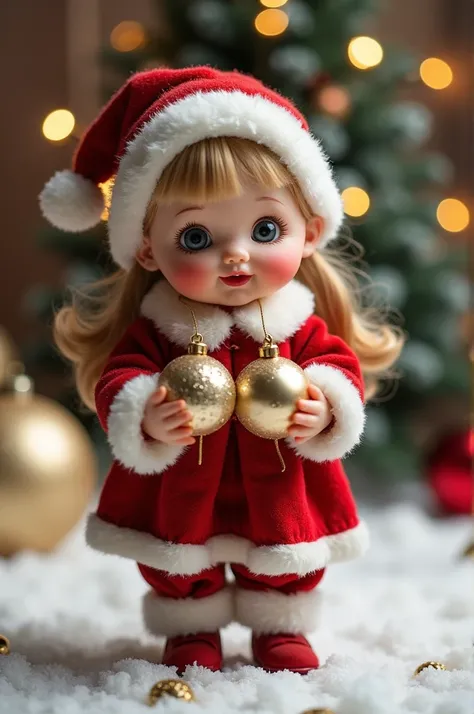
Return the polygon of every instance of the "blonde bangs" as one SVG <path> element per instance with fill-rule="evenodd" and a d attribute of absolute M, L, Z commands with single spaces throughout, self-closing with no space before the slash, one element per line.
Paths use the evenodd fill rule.
<path fill-rule="evenodd" d="M 251 183 L 259 184 L 268 188 L 280 188 L 291 182 L 290 174 L 271 150 L 246 139 L 234 137 L 218 137 L 203 140 L 184 149 L 165 169 L 156 188 L 155 196 L 158 201 L 217 201 L 235 197 L 242 194 L 244 185 Z"/>
<path fill-rule="evenodd" d="M 297 202 L 305 217 L 309 218 L 312 213 L 300 190 L 296 179 L 275 153 L 265 146 L 244 138 L 234 137 L 216 137 L 203 140 L 187 147 L 173 159 L 163 172 L 160 178 L 148 207 L 144 222 L 144 234 L 148 234 L 159 203 L 169 203 L 175 201 L 196 203 L 226 200 L 242 194 L 246 185 L 256 184 L 268 189 L 288 188 Z"/>

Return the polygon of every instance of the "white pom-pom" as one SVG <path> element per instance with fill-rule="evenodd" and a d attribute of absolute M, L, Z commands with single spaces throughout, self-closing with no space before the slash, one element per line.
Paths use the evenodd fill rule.
<path fill-rule="evenodd" d="M 101 189 L 95 184 L 81 175 L 69 170 L 64 170 L 56 173 L 45 186 L 39 197 L 40 207 L 45 218 L 56 227 L 66 231 L 75 232 L 85 231 L 99 223 L 104 209 L 104 197 Z"/>

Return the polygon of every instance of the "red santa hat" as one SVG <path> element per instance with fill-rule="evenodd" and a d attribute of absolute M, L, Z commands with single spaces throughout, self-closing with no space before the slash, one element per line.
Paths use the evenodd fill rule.
<path fill-rule="evenodd" d="M 327 159 L 318 140 L 311 135 L 306 120 L 292 103 L 254 78 L 237 72 L 224 72 L 208 67 L 194 67 L 183 69 L 155 69 L 133 75 L 111 99 L 85 133 L 73 159 L 73 170 L 58 171 L 45 186 L 40 196 L 40 205 L 44 216 L 54 225 L 61 229 L 74 232 L 88 229 L 99 223 L 104 207 L 103 193 L 99 185 L 115 176 L 108 223 L 110 246 L 113 258 L 121 267 L 130 268 L 142 237 L 142 226 L 148 204 L 157 182 L 166 166 L 187 146 L 206 138 L 228 136 L 243 137 L 265 145 L 278 155 L 298 181 L 305 196 L 313 210 L 324 218 L 325 224 L 320 246 L 324 245 L 335 236 L 343 220 L 342 202 Z"/>

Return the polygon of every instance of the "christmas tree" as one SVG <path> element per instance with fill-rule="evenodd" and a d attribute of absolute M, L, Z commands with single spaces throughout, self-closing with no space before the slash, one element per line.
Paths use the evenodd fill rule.
<path fill-rule="evenodd" d="M 375 285 L 366 299 L 385 302 L 395 310 L 394 318 L 409 335 L 397 368 L 401 378 L 387 384 L 380 398 L 370 403 L 364 444 L 348 460 L 349 472 L 371 474 L 377 482 L 418 475 L 423 461 L 422 434 L 434 405 L 442 404 L 445 397 L 462 400 L 468 381 L 468 369 L 459 334 L 460 315 L 467 308 L 467 288 L 460 269 L 462 256 L 451 248 L 439 224 L 449 231 L 461 231 L 468 221 L 463 203 L 441 200 L 452 177 L 450 164 L 442 154 L 422 149 L 431 132 L 432 117 L 424 105 L 402 98 L 401 88 L 419 80 L 419 61 L 396 48 L 385 47 L 365 34 L 370 14 L 378 8 L 369 0 L 196 0 L 167 0 L 159 4 L 160 16 L 157 32 L 147 31 L 137 23 L 123 22 L 113 30 L 110 46 L 103 51 L 103 60 L 113 71 L 104 90 L 108 96 L 131 72 L 156 67 L 208 64 L 226 70 L 236 69 L 252 74 L 291 98 L 307 117 L 313 133 L 319 137 L 334 166 L 336 178 L 343 195 L 349 231 L 364 249 L 363 267 Z M 65 253 L 69 266 L 64 282 L 75 287 L 112 270 L 104 249 L 106 219 L 100 229 L 79 236 L 46 229 L 41 238 L 46 247 Z M 48 341 L 29 350 L 30 362 L 64 373 L 65 367 Z M 52 309 L 63 301 L 61 290 L 56 296 L 46 287 L 29 297 L 47 323 L 51 321 Z M 62 400 L 74 410 L 78 405 L 72 386 Z M 92 430 L 97 428 L 95 417 L 82 412 L 82 419 Z M 440 68 L 425 66 L 425 75 L 440 75 Z M 339 242 L 348 243 L 346 229 Z"/>

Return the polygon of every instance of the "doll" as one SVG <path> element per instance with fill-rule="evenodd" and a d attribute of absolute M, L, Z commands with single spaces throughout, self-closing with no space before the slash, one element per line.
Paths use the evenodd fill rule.
<path fill-rule="evenodd" d="M 55 338 L 63 354 L 74 363 L 78 390 L 85 404 L 95 411 L 108 436 L 113 458 L 96 513 L 89 516 L 86 537 L 90 547 L 135 560 L 150 589 L 143 602 L 144 623 L 151 632 L 167 638 L 162 662 L 183 672 L 193 662 L 217 671 L 222 665 L 221 629 L 234 620 L 251 628 L 254 661 L 268 671 L 290 670 L 304 674 L 319 666 L 318 658 L 305 636 L 317 626 L 319 586 L 327 564 L 360 556 L 368 545 L 367 531 L 360 519 L 340 460 L 359 443 L 364 427 L 364 385 L 370 397 L 379 378 L 399 356 L 402 334 L 358 305 L 356 288 L 339 256 L 327 257 L 323 248 L 336 236 L 343 219 L 341 199 L 325 155 L 300 112 L 289 101 L 249 76 L 203 67 L 160 69 L 134 74 L 114 96 L 86 132 L 75 155 L 73 171 L 58 172 L 46 185 L 40 198 L 43 214 L 63 230 L 82 231 L 98 223 L 104 207 L 100 184 L 114 177 L 108 227 L 111 255 L 120 269 L 91 288 L 89 300 L 79 296 L 55 316 Z M 257 355 L 263 337 L 258 304 L 281 355 L 295 361 L 309 377 L 308 397 L 297 402 L 281 451 L 287 469 L 282 473 L 272 441 L 251 434 L 234 417 L 207 438 L 202 465 L 198 465 L 190 414 L 184 400 L 168 401 L 166 389 L 157 385 L 159 374 L 170 361 L 184 353 L 192 331 L 190 305 L 212 356 L 227 368 L 234 379 Z M 234 572 L 232 584 L 226 578 L 226 567 Z"/>

